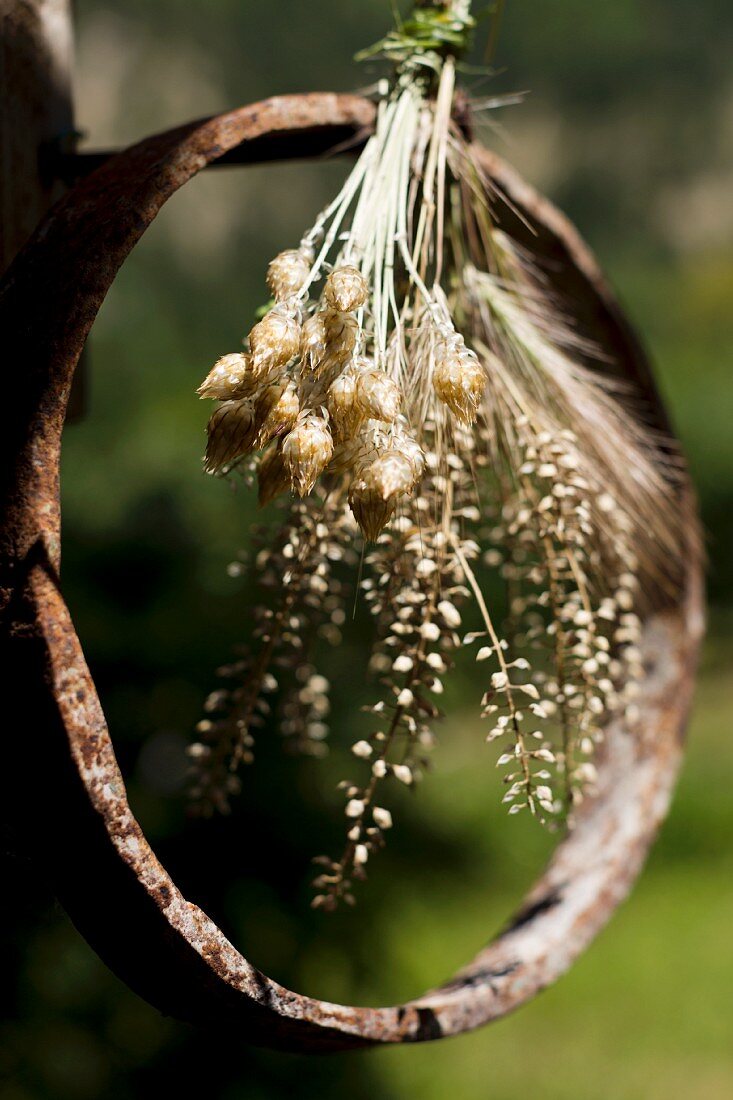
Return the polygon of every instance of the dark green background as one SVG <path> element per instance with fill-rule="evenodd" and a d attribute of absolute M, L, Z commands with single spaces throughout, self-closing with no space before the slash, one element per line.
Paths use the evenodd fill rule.
<path fill-rule="evenodd" d="M 633 897 L 565 980 L 514 1017 L 479 1033 L 434 1046 L 325 1058 L 279 1056 L 199 1035 L 154 1013 L 108 973 L 21 862 L 10 860 L 3 906 L 6 1020 L 0 1026 L 0 1100 L 75 1100 L 179 1094 L 236 1100 L 282 1096 L 461 1100 L 728 1100 L 733 1094 L 733 919 L 731 677 L 733 462 L 733 200 L 733 20 L 729 0 L 508 1 L 493 78 L 475 81 L 478 95 L 532 89 L 524 105 L 499 111 L 485 138 L 563 206 L 596 250 L 654 354 L 660 382 L 693 466 L 709 537 L 712 619 L 686 766 L 670 820 Z M 508 822 L 499 811 L 495 773 L 471 699 L 477 688 L 459 675 L 450 694 L 434 772 L 416 798 L 396 802 L 398 826 L 357 910 L 328 918 L 308 911 L 308 858 L 340 843 L 341 801 L 335 790 L 356 724 L 347 706 L 360 693 L 361 613 L 327 671 L 337 683 L 335 723 L 342 744 L 326 766 L 283 758 L 275 735 L 266 739 L 232 820 L 193 827 L 183 819 L 181 755 L 216 666 L 247 631 L 247 587 L 225 573 L 255 516 L 250 498 L 200 474 L 205 411 L 192 392 L 216 355 L 236 348 L 262 296 L 267 258 L 294 243 L 337 186 L 345 167 L 336 162 L 205 173 L 170 202 L 120 275 L 90 339 L 89 416 L 67 433 L 64 461 L 64 585 L 108 714 L 135 811 L 172 874 L 256 963 L 287 985 L 333 999 L 376 1003 L 417 994 L 467 959 L 498 928 L 539 866 L 549 843 L 530 822 Z M 331 0 L 79 0 L 78 119 L 93 146 L 119 145 L 179 122 L 282 91 L 357 88 L 375 77 L 352 62 L 353 52 L 380 36 L 391 21 L 387 0 L 336 3 Z"/>

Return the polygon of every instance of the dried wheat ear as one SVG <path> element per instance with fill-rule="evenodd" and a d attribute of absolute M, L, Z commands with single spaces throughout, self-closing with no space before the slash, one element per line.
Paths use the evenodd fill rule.
<path fill-rule="evenodd" d="M 675 469 L 635 413 L 634 396 L 611 384 L 565 318 L 531 259 L 496 227 L 473 151 L 451 122 L 455 68 L 449 58 L 442 66 L 437 94 L 429 99 L 416 81 L 405 78 L 380 105 L 377 127 L 341 191 L 295 249 L 276 256 L 266 274 L 274 303 L 249 334 L 244 351 L 220 358 L 197 391 L 218 404 L 208 424 L 205 470 L 257 479 L 260 504 L 285 500 L 286 516 L 275 538 L 253 556 L 265 597 L 256 609 L 251 646 L 221 672 L 223 687 L 208 698 L 192 756 L 194 801 L 203 812 L 226 811 L 240 784 L 239 765 L 252 761 L 255 733 L 277 709 L 277 722 L 290 745 L 318 757 L 326 751 L 329 684 L 315 664 L 319 644 L 340 642 L 362 538 L 366 544 L 360 586 L 374 621 L 375 639 L 370 668 L 382 690 L 351 750 L 362 777 L 342 782 L 347 829 L 340 857 L 319 856 L 314 905 L 329 909 L 346 900 L 391 827 L 389 784 L 416 785 L 427 767 L 445 677 L 461 650 L 473 648 L 482 673 L 481 711 L 499 750 L 508 814 L 527 811 L 543 823 L 572 825 L 574 811 L 594 789 L 594 755 L 609 719 L 622 713 L 633 727 L 644 676 L 638 643 L 646 593 L 674 578 L 679 564 L 680 522 L 674 503 Z M 499 622 L 484 589 L 492 569 L 503 578 L 508 613 Z M 478 619 L 477 630 L 461 629 L 466 615 Z"/>

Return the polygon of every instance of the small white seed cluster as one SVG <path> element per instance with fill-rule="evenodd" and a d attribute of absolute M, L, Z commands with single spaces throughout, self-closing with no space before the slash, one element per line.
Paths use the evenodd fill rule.
<path fill-rule="evenodd" d="M 505 652 L 509 647 L 504 639 L 498 639 L 498 643 L 480 646 L 476 660 L 492 660 L 500 669 L 491 674 L 489 686 L 482 699 L 482 717 L 489 718 L 493 725 L 486 739 L 490 743 L 500 739 L 508 739 L 508 744 L 497 760 L 497 766 L 511 768 L 502 776 L 507 788 L 502 800 L 511 816 L 526 809 L 542 820 L 561 809 L 550 785 L 552 773 L 549 769 L 557 764 L 556 752 L 546 736 L 542 723 L 549 717 L 548 705 L 530 679 L 531 671 L 527 658 L 508 659 Z"/>
<path fill-rule="evenodd" d="M 287 519 L 273 541 L 269 526 L 254 533 L 257 582 L 266 599 L 251 611 L 252 643 L 234 661 L 217 670 L 223 685 L 209 695 L 204 706 L 205 715 L 197 726 L 198 740 L 189 747 L 192 778 L 191 797 L 198 813 L 226 812 L 240 788 L 239 766 L 253 762 L 256 735 L 274 711 L 278 712 L 279 728 L 289 750 L 313 756 L 323 756 L 327 750 L 330 682 L 317 670 L 309 644 L 316 636 L 330 645 L 340 644 L 349 589 L 334 572 L 339 562 L 354 567 L 357 559 L 353 546 L 354 523 L 343 501 L 331 498 L 323 504 L 313 498 L 293 502 Z M 236 562 L 230 571 L 235 575 L 242 570 L 242 562 Z"/>
<path fill-rule="evenodd" d="M 250 332 L 247 352 L 223 356 L 215 365 L 197 392 L 220 403 L 209 421 L 205 469 L 212 473 L 229 469 L 245 456 L 265 448 L 258 465 L 259 501 L 263 505 L 289 489 L 302 498 L 312 491 L 322 473 L 348 474 L 350 507 L 366 538 L 376 539 L 394 514 L 400 502 L 412 493 L 425 470 L 422 450 L 408 429 L 402 411 L 402 395 L 396 382 L 369 357 L 357 352 L 365 337 L 356 313 L 364 310 L 369 294 L 368 282 L 355 266 L 337 266 L 327 277 L 319 302 L 304 302 L 313 255 L 302 249 L 280 253 L 269 266 L 267 279 L 276 304 Z"/>
<path fill-rule="evenodd" d="M 501 572 L 514 594 L 510 611 L 519 628 L 516 642 L 546 654 L 532 675 L 530 688 L 540 693 L 519 716 L 512 715 L 507 692 L 522 693 L 522 687 L 498 671 L 492 678 L 492 694 L 485 714 L 498 716 L 488 739 L 510 735 L 514 745 L 500 757 L 501 764 L 520 765 L 506 776 L 511 813 L 528 806 L 532 813 L 572 811 L 594 787 L 596 772 L 591 760 L 609 717 L 625 709 L 628 719 L 636 713 L 633 699 L 641 674 L 638 645 L 640 622 L 634 611 L 637 583 L 635 558 L 628 545 L 628 519 L 609 492 L 603 493 L 582 459 L 576 436 L 570 430 L 548 431 L 519 416 L 516 420 L 516 491 L 505 498 L 492 539 L 502 550 L 490 552 L 503 562 Z M 557 745 L 543 742 L 542 728 L 528 730 L 522 720 L 527 710 L 537 719 L 549 719 L 558 724 L 562 741 Z M 538 747 L 541 761 L 561 777 L 564 789 L 562 797 L 548 797 L 550 774 L 545 766 L 537 773 L 531 765 Z M 527 783 L 528 777 L 541 780 L 543 798 Z M 480 649 L 480 658 L 495 655 L 494 649 Z"/>
<path fill-rule="evenodd" d="M 427 473 L 420 491 L 365 558 L 365 577 L 361 585 L 377 627 L 378 638 L 370 662 L 370 671 L 378 677 L 383 689 L 382 698 L 364 708 L 373 727 L 351 745 L 351 753 L 368 770 L 361 781 L 345 780 L 338 785 L 344 796 L 347 839 L 340 859 L 318 856 L 319 872 L 314 881 L 316 908 L 333 909 L 341 900 L 351 904 L 353 882 L 365 879 L 368 862 L 384 845 L 393 818 L 382 802 L 391 785 L 415 788 L 428 768 L 430 751 L 435 743 L 433 724 L 442 716 L 436 700 L 443 694 L 443 679 L 452 666 L 452 655 L 460 646 L 461 606 L 467 598 L 462 569 L 453 551 L 446 527 L 458 535 L 467 513 L 467 495 L 475 491 L 470 472 L 454 453 L 450 469 L 453 504 L 439 522 L 434 512 L 435 495 L 441 491 L 443 477 L 433 450 L 428 450 Z"/>
<path fill-rule="evenodd" d="M 603 723 L 630 703 L 643 672 L 638 661 L 639 618 L 634 613 L 638 564 L 628 545 L 628 518 L 610 493 L 603 493 L 583 466 L 576 436 L 567 429 L 554 435 L 548 432 L 537 433 L 533 443 L 524 442 L 524 467 L 534 478 L 540 494 L 535 521 L 536 537 L 552 550 L 553 560 L 547 562 L 547 596 L 537 596 L 553 609 L 552 642 L 555 652 L 562 650 L 563 677 L 549 675 L 543 688 L 555 712 L 570 731 L 562 751 L 569 799 L 576 806 L 594 786 L 596 775 L 591 759 L 603 734 Z M 607 545 L 593 543 L 597 530 L 608 530 Z"/>

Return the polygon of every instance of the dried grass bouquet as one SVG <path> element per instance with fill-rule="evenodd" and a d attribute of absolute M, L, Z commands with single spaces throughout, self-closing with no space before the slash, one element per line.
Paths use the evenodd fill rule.
<path fill-rule="evenodd" d="M 460 647 L 474 647 L 481 671 L 480 707 L 504 774 L 508 814 L 528 812 L 544 823 L 567 823 L 595 782 L 594 754 L 608 720 L 622 711 L 631 724 L 644 677 L 638 645 L 645 594 L 674 574 L 679 556 L 679 522 L 674 505 L 674 462 L 660 474 L 658 438 L 650 440 L 627 394 L 586 364 L 591 353 L 557 307 L 543 273 L 493 222 L 490 196 L 473 148 L 455 117 L 456 65 L 473 27 L 469 0 L 417 2 L 413 16 L 372 51 L 394 62 L 394 78 L 380 88 L 376 126 L 341 190 L 295 247 L 274 257 L 266 274 L 273 302 L 239 351 L 219 359 L 197 392 L 217 403 L 209 424 L 205 469 L 214 474 L 242 473 L 258 482 L 260 503 L 282 502 L 287 514 L 273 545 L 262 546 L 254 561 L 267 597 L 256 610 L 252 650 L 224 670 L 224 687 L 210 696 L 191 755 L 195 772 L 193 796 L 203 810 L 225 810 L 239 786 L 238 765 L 252 761 L 255 731 L 277 697 L 280 726 L 293 745 L 318 755 L 324 751 L 329 684 L 313 664 L 311 643 L 319 636 L 337 643 L 349 609 L 343 566 L 363 567 L 359 583 L 374 619 L 375 642 L 370 667 L 383 689 L 364 733 L 352 746 L 362 778 L 343 783 L 347 836 L 339 858 L 320 857 L 314 905 L 328 909 L 346 899 L 393 823 L 387 803 L 390 782 L 415 785 L 424 769 L 445 678 Z M 509 622 L 498 622 L 479 578 L 485 568 L 498 569 L 508 588 Z M 480 627 L 466 635 L 461 620 L 470 602 L 478 609 Z"/>

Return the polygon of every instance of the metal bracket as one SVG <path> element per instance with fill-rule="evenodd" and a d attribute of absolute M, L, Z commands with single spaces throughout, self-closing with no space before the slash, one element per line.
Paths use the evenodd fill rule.
<path fill-rule="evenodd" d="M 507 1014 L 564 973 L 607 921 L 635 880 L 667 807 L 677 772 L 702 626 L 701 564 L 693 541 L 679 592 L 661 598 L 645 622 L 643 650 L 649 672 L 639 734 L 614 723 L 608 730 L 597 797 L 584 803 L 576 829 L 555 851 L 546 870 L 506 929 L 453 978 L 423 996 L 393 1008 L 355 1008 L 314 1000 L 282 988 L 247 961 L 202 910 L 185 898 L 155 856 L 130 809 L 102 709 L 59 585 L 60 525 L 58 475 L 62 425 L 73 373 L 88 333 L 117 271 L 167 199 L 208 165 L 319 155 L 367 133 L 374 121 L 374 105 L 358 97 L 317 94 L 276 98 L 155 136 L 101 163 L 84 179 L 78 159 L 67 162 L 79 181 L 54 208 L 14 263 L 0 288 L 0 316 L 7 364 L 0 416 L 0 667 L 5 684 L 6 731 L 0 804 L 84 936 L 118 975 L 161 1011 L 204 1027 L 233 1029 L 245 1041 L 294 1050 L 334 1050 L 379 1043 L 414 1042 L 458 1034 Z M 586 338 L 601 349 L 645 405 L 651 430 L 667 422 L 643 352 L 589 252 L 568 222 L 497 157 L 482 151 L 484 178 L 498 223 L 543 262 L 556 293 Z"/>

